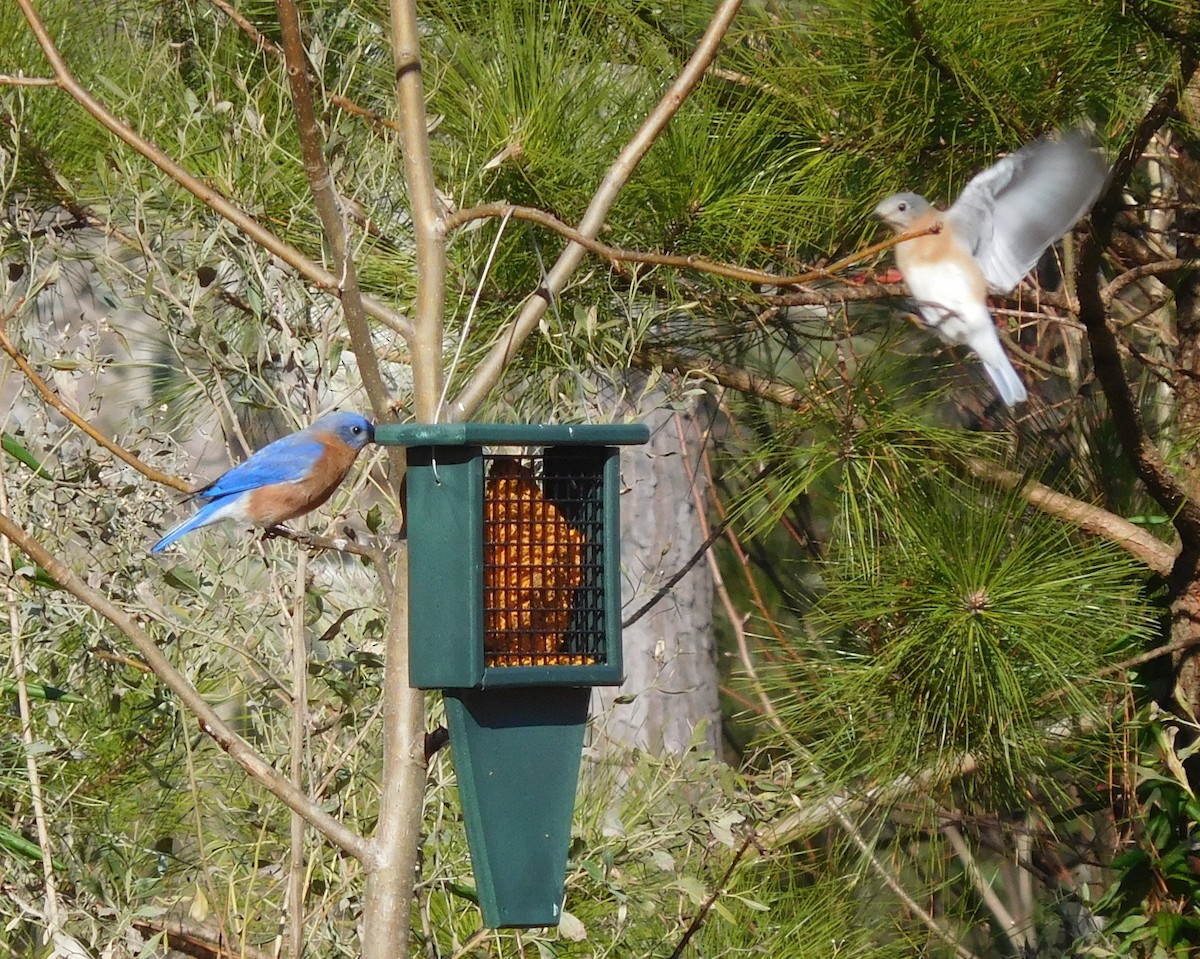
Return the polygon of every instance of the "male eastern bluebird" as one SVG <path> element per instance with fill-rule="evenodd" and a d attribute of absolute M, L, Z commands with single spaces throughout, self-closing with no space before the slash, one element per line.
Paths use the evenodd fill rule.
<path fill-rule="evenodd" d="M 256 526 L 270 527 L 309 512 L 323 504 L 343 480 L 363 447 L 374 439 L 374 429 L 369 421 L 357 413 L 335 412 L 322 417 L 305 429 L 274 441 L 193 494 L 205 503 L 197 513 L 172 529 L 150 549 L 157 553 L 190 531 L 225 520 Z"/>
<path fill-rule="evenodd" d="M 1037 263 L 1044 251 L 1090 210 L 1107 178 L 1106 163 L 1081 132 L 1073 132 L 1059 140 L 1041 139 L 1004 158 L 975 177 L 966 186 L 957 201 L 943 213 L 915 193 L 899 193 L 884 199 L 874 213 L 899 233 L 941 226 L 940 231 L 902 242 L 896 246 L 896 263 L 912 294 L 922 319 L 945 343 L 965 345 L 976 353 L 1004 402 L 1011 407 L 1028 398 L 1025 388 L 1003 350 L 986 302 L 987 292 L 1009 292 Z"/>

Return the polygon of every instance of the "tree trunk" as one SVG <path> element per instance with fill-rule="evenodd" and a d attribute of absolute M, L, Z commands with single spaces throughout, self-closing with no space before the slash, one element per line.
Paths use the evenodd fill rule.
<path fill-rule="evenodd" d="M 650 611 L 624 630 L 625 681 L 620 688 L 598 688 L 592 699 L 593 724 L 589 753 L 594 758 L 615 758 L 632 749 L 682 756 L 693 745 L 708 753 L 718 747 L 720 724 L 717 670 L 712 610 L 713 582 L 703 556 Z M 628 617 L 648 602 L 661 585 L 694 557 L 705 538 L 701 512 L 707 506 L 707 487 L 700 458 L 711 418 L 703 405 L 693 402 L 686 411 L 657 410 L 644 418 L 652 431 L 649 445 L 622 451 L 622 520 L 623 616 Z"/>

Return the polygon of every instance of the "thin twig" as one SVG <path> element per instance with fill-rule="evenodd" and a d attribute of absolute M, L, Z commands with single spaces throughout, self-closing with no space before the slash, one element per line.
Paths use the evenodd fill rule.
<path fill-rule="evenodd" d="M 463 351 L 469 336 L 473 319 L 495 256 L 509 220 L 507 214 L 501 220 L 481 273 L 477 282 L 475 291 L 463 322 L 458 342 L 442 387 L 435 416 L 435 423 L 444 407 L 448 390 L 455 374 Z"/>
<path fill-rule="evenodd" d="M 127 637 L 159 679 L 179 697 L 183 704 L 198 720 L 202 731 L 211 738 L 253 778 L 292 809 L 296 810 L 329 841 L 360 861 L 368 859 L 369 846 L 363 838 L 326 812 L 300 792 L 259 753 L 223 720 L 196 689 L 166 657 L 151 638 L 132 617 L 101 592 L 87 584 L 8 515 L 0 512 L 0 536 L 6 537 L 48 573 L 59 585 L 113 624 Z"/>
<path fill-rule="evenodd" d="M 940 225 L 888 238 L 853 253 L 827 266 L 796 274 L 781 275 L 697 256 L 630 250 L 608 245 L 580 230 L 574 229 L 551 214 L 536 208 L 498 201 L 453 212 L 445 217 L 445 228 L 448 233 L 471 221 L 489 218 L 510 217 L 544 226 L 610 263 L 629 262 L 691 270 L 745 282 L 776 286 L 790 286 L 829 278 L 846 267 L 908 240 L 940 231 Z"/>
<path fill-rule="evenodd" d="M 755 396 L 803 413 L 811 408 L 811 404 L 801 391 L 764 375 L 742 368 L 709 360 L 699 356 L 661 348 L 645 348 L 632 356 L 631 364 L 645 368 L 657 367 L 684 375 L 710 380 L 721 386 L 749 395 Z"/>
<path fill-rule="evenodd" d="M 494 930 L 484 927 L 476 931 L 449 959 L 463 959 L 491 934 Z"/>
<path fill-rule="evenodd" d="M 6 600 L 13 671 L 16 683 L 22 742 L 24 748 L 26 775 L 29 787 L 29 800 L 34 819 L 39 848 L 41 853 L 45 903 L 44 916 L 49 940 L 55 940 L 62 931 L 63 917 L 59 900 L 50 833 L 44 804 L 34 736 L 31 705 L 26 677 L 26 669 L 22 630 L 13 575 L 14 566 L 10 542 L 6 538 L 1 549 L 5 566 L 10 573 L 6 578 Z M 3 466 L 4 460 L 0 457 L 0 512 L 7 513 L 9 508 L 6 474 Z"/>
<path fill-rule="evenodd" d="M 290 770 L 292 784 L 299 791 L 306 794 L 304 770 L 308 747 L 307 643 L 305 625 L 307 582 L 307 552 L 298 549 L 294 601 L 290 612 L 292 648 L 291 758 Z M 305 851 L 305 821 L 294 809 L 291 814 L 287 908 L 289 953 L 292 959 L 301 959 L 304 945 L 304 902 L 306 858 Z"/>
<path fill-rule="evenodd" d="M 974 855 L 971 851 L 958 827 L 948 823 L 942 830 L 980 897 L 1000 927 L 1015 955 L 1024 955 L 1025 936 L 1016 920 L 983 874 Z"/>
<path fill-rule="evenodd" d="M 18 75 L 0 74 L 0 85 L 6 86 L 25 87 L 53 87 L 58 85 L 57 81 L 53 78 L 27 77 Z"/>
<path fill-rule="evenodd" d="M 0 316 L 0 346 L 12 359 L 18 368 L 34 387 L 46 403 L 100 446 L 151 480 L 186 493 L 191 493 L 191 487 L 184 480 L 151 467 L 135 455 L 104 435 L 64 403 L 54 390 L 35 372 L 29 362 L 8 336 L 4 328 L 12 314 Z"/>
<path fill-rule="evenodd" d="M 330 102 L 348 112 L 361 117 L 395 132 L 401 132 L 401 125 L 381 114 L 358 105 L 341 94 L 330 94 Z"/>
<path fill-rule="evenodd" d="M 120 120 L 78 82 L 65 63 L 31 0 L 17 0 L 29 26 L 54 72 L 57 87 L 69 95 L 104 127 L 151 162 L 170 178 L 231 223 L 251 240 L 277 257 L 320 288 L 336 294 L 340 288 L 339 278 L 269 231 L 248 214 L 169 157 L 156 145 L 139 134 L 132 127 Z M 364 298 L 364 306 L 369 315 L 408 340 L 412 335 L 412 326 L 406 318 L 372 299 Z"/>
<path fill-rule="evenodd" d="M 632 138 L 620 152 L 593 196 L 577 230 L 586 237 L 596 238 L 608 212 L 641 160 L 702 78 L 715 58 L 726 33 L 741 4 L 741 0 L 721 0 L 691 58 Z M 518 317 L 499 337 L 487 355 L 478 365 L 470 381 L 450 406 L 448 420 L 459 421 L 469 417 L 481 404 L 500 380 L 512 359 L 528 337 L 537 327 L 552 298 L 558 295 L 583 258 L 585 248 L 572 242 L 566 247 L 545 277 L 537 293 L 527 299 Z"/>
<path fill-rule="evenodd" d="M 243 16 L 226 0 L 208 0 L 211 4 L 219 9 L 256 43 L 259 48 L 275 56 L 282 57 L 283 51 Z M 399 131 L 399 125 L 392 120 L 376 112 L 363 107 L 357 104 L 340 94 L 331 94 L 329 98 L 331 103 L 349 112 L 395 131 Z"/>
<path fill-rule="evenodd" d="M 1191 635 L 1157 646 L 1152 649 L 1104 667 L 1078 681 L 1045 694 L 1035 701 L 1035 705 L 1041 706 L 1075 692 L 1080 682 L 1095 682 L 1107 676 L 1121 673 L 1157 659 L 1187 650 L 1200 644 L 1200 635 Z"/>
<path fill-rule="evenodd" d="M 1110 304 L 1120 291 L 1130 284 L 1148 276 L 1157 276 L 1182 270 L 1193 270 L 1200 266 L 1200 259 L 1177 259 L 1167 260 L 1143 264 L 1125 271 L 1114 278 L 1100 291 L 1101 300 L 1106 304 Z"/>
<path fill-rule="evenodd" d="M 839 809 L 834 809 L 834 816 L 855 845 L 859 848 L 874 872 L 905 905 L 935 935 L 952 948 L 959 959 L 980 959 L 976 954 L 965 947 L 940 925 L 934 916 L 922 907 L 904 888 L 892 872 L 882 862 L 851 820 Z"/>
<path fill-rule="evenodd" d="M 282 52 L 276 44 L 257 29 L 226 0 L 208 0 L 211 4 L 220 10 L 254 41 L 259 48 L 276 56 L 280 56 Z"/>
<path fill-rule="evenodd" d="M 263 536 L 285 539 L 312 549 L 332 551 L 360 556 L 370 560 L 377 571 L 384 577 L 387 573 L 387 556 L 382 548 L 343 537 L 328 537 L 283 526 L 276 526 L 265 529 Z"/>
<path fill-rule="evenodd" d="M 671 591 L 706 554 L 717 540 L 724 534 L 727 523 L 721 523 L 714 527 L 711 533 L 694 553 L 681 566 L 653 595 L 647 602 L 622 622 L 622 628 L 628 628 L 642 618 L 664 598 L 669 595 Z"/>
<path fill-rule="evenodd" d="M 754 832 L 750 831 L 747 835 L 738 849 L 732 861 L 717 885 L 693 918 L 671 955 L 670 959 L 679 959 L 692 938 L 699 930 L 705 919 L 721 895 L 725 892 L 725 888 L 738 864 L 756 838 Z"/>

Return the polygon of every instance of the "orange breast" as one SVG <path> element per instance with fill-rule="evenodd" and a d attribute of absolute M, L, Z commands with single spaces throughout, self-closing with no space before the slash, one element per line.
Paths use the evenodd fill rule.
<path fill-rule="evenodd" d="M 899 244 L 896 249 L 896 265 L 909 283 L 911 291 L 913 274 L 924 273 L 942 266 L 956 266 L 974 293 L 982 300 L 986 293 L 986 281 L 978 264 L 970 254 L 957 240 L 949 229 L 943 228 L 940 232 L 919 237 Z M 942 215 L 937 211 L 933 211 L 913 225 L 912 229 L 926 229 L 941 221 Z M 914 290 L 914 295 L 921 295 Z"/>
<path fill-rule="evenodd" d="M 249 511 L 254 522 L 263 526 L 275 525 L 302 515 L 320 506 L 327 501 L 340 484 L 356 458 L 357 452 L 342 442 L 325 442 L 326 451 L 307 477 L 299 482 L 281 483 L 263 487 L 250 494 Z"/>

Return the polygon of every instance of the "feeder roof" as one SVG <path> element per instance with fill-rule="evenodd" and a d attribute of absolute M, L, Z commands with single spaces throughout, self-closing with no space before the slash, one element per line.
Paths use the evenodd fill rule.
<path fill-rule="evenodd" d="M 380 424 L 375 429 L 375 442 L 380 445 L 412 447 L 449 446 L 603 446 L 644 444 L 649 440 L 649 427 L 640 423 L 618 424 L 516 424 L 466 422 L 439 424 L 408 423 L 404 424 Z"/>

